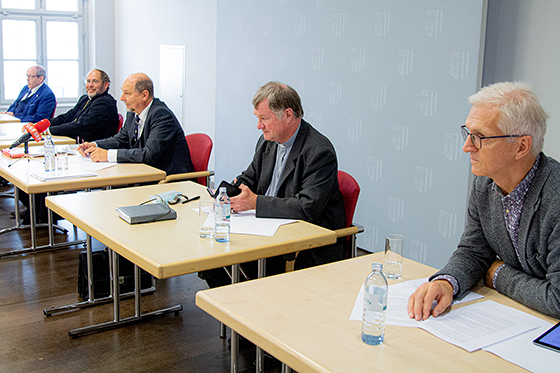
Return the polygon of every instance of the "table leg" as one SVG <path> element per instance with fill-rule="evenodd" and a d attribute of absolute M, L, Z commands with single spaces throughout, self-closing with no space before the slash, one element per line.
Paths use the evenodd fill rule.
<path fill-rule="evenodd" d="M 31 237 L 31 241 L 32 243 L 31 248 L 34 252 L 35 251 L 37 247 L 36 242 L 36 217 L 35 204 L 35 200 L 34 195 L 30 193 L 29 196 L 29 203 L 30 217 Z"/>
<path fill-rule="evenodd" d="M 123 319 L 121 319 L 120 310 L 119 268 L 119 255 L 114 251 L 109 249 L 112 268 L 112 295 L 114 308 L 113 311 L 113 321 L 71 330 L 67 333 L 73 338 L 84 335 L 114 329 L 122 326 L 144 321 L 163 315 L 170 313 L 177 315 L 184 308 L 180 304 L 168 308 L 141 314 L 141 285 L 140 270 L 135 264 L 135 316 Z"/>
<path fill-rule="evenodd" d="M 256 349 L 256 372 L 260 373 L 264 372 L 264 352 L 261 348 L 257 346 Z M 263 258 L 258 260 L 258 278 L 262 278 L 266 276 L 266 258 Z"/>
<path fill-rule="evenodd" d="M 239 350 L 238 341 L 238 334 L 231 328 L 231 360 L 230 365 L 231 369 L 231 373 L 237 373 L 237 362 Z M 239 264 L 233 264 L 232 267 L 232 284 L 238 283 L 239 279 Z"/>

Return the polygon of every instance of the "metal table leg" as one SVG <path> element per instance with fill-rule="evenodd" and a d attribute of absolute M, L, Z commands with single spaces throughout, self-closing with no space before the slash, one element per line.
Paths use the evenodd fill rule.
<path fill-rule="evenodd" d="M 257 346 L 256 349 L 256 372 L 260 373 L 264 372 L 264 352 L 261 348 Z M 266 276 L 266 258 L 263 258 L 258 260 L 258 278 L 262 278 Z"/>
<path fill-rule="evenodd" d="M 95 298 L 93 275 L 93 257 L 92 238 L 88 233 L 86 236 L 86 268 L 88 275 L 88 300 L 84 301 L 61 306 L 51 307 L 43 310 L 44 316 L 52 316 L 57 314 L 69 312 L 113 302 L 113 294 L 112 285 L 110 288 L 110 295 L 102 298 Z M 152 294 L 156 289 L 154 280 L 152 283 L 152 287 L 141 290 L 141 295 Z M 135 296 L 135 292 L 129 292 L 120 295 L 121 299 L 126 299 Z M 109 271 L 111 275 L 113 270 L 111 264 L 109 264 Z M 112 263 L 112 258 L 109 262 Z"/>
<path fill-rule="evenodd" d="M 182 305 L 178 305 L 144 314 L 142 314 L 140 309 L 141 301 L 141 291 L 140 282 L 139 269 L 135 264 L 135 316 L 121 320 L 120 311 L 119 276 L 118 254 L 112 250 L 109 251 L 112 258 L 112 281 L 113 301 L 114 307 L 113 311 L 114 315 L 113 321 L 71 330 L 67 333 L 73 338 L 84 335 L 114 329 L 123 326 L 147 320 L 170 313 L 177 315 L 183 309 Z"/>
<path fill-rule="evenodd" d="M 237 373 L 237 361 L 239 352 L 238 335 L 232 328 L 231 331 L 231 361 L 230 365 L 231 369 L 231 373 Z M 239 263 L 231 266 L 232 274 L 231 272 L 232 278 L 232 284 L 238 283 L 239 279 Z"/>

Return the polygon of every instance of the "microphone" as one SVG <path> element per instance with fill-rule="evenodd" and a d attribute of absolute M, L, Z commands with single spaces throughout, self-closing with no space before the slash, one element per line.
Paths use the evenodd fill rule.
<path fill-rule="evenodd" d="M 37 142 L 42 139 L 41 134 L 43 132 L 50 126 L 50 121 L 47 119 L 43 119 L 34 125 L 31 123 L 26 123 L 24 127 L 26 129 L 26 133 L 25 133 L 8 148 L 11 149 L 20 145 L 30 140 L 31 136 Z"/>

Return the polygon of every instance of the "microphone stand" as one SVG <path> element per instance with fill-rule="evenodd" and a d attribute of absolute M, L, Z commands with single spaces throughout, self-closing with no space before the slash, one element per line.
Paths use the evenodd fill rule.
<path fill-rule="evenodd" d="M 28 144 L 29 140 L 28 140 L 24 142 L 24 155 L 12 163 L 7 166 L 10 167 L 18 162 L 23 159 L 27 159 L 29 163 L 30 160 L 35 160 L 35 158 L 29 154 L 29 146 Z"/>

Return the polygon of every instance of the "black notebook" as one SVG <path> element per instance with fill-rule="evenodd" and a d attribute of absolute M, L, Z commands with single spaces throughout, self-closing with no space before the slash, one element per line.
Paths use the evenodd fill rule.
<path fill-rule="evenodd" d="M 176 211 L 170 208 L 168 205 L 160 203 L 152 203 L 148 204 L 120 207 L 116 209 L 122 219 L 131 224 L 145 223 L 150 222 L 176 219 L 177 215 Z"/>

